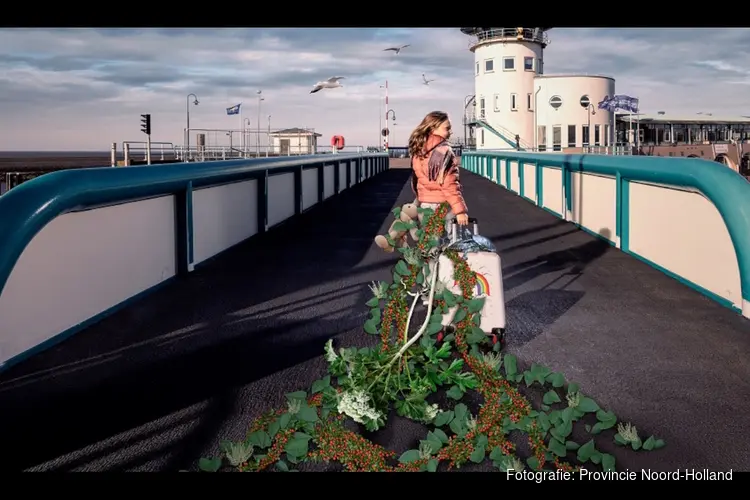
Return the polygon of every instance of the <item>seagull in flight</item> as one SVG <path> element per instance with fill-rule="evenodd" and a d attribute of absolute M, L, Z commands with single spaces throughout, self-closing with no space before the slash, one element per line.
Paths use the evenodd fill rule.
<path fill-rule="evenodd" d="M 386 51 L 393 51 L 397 54 L 399 54 L 401 50 L 405 48 L 410 46 L 410 44 L 406 44 L 399 47 L 390 47 L 383 50 Z"/>
<path fill-rule="evenodd" d="M 329 89 L 333 88 L 344 87 L 339 82 L 339 80 L 346 78 L 339 76 L 334 76 L 325 81 L 321 81 L 317 83 L 310 92 L 311 94 L 319 91 L 325 88 L 329 88 Z"/>
<path fill-rule="evenodd" d="M 429 85 L 429 83 L 435 81 L 435 79 L 427 79 L 424 73 L 422 74 L 423 80 L 423 84 L 425 85 Z"/>

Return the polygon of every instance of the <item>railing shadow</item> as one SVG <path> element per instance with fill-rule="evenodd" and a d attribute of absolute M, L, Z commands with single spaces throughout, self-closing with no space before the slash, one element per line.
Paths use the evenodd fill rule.
<path fill-rule="evenodd" d="M 582 290 L 573 290 L 567 289 L 584 274 L 586 267 L 601 257 L 612 247 L 607 241 L 591 236 L 592 240 L 576 247 L 544 254 L 519 264 L 503 267 L 505 292 L 507 293 L 545 275 L 551 280 L 537 289 L 521 293 L 507 302 L 506 309 L 508 328 L 506 335 L 509 346 L 521 346 L 533 340 L 575 305 L 586 293 Z M 602 228 L 599 232 L 602 238 L 609 238 L 611 234 L 609 228 Z"/>

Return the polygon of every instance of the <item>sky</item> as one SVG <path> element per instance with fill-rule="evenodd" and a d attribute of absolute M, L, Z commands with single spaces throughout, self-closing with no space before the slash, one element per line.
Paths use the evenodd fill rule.
<path fill-rule="evenodd" d="M 250 128 L 266 130 L 270 119 L 271 128 L 313 127 L 327 144 L 332 135 L 343 135 L 348 145 L 377 145 L 380 119 L 384 114 L 381 85 L 388 81 L 390 106 L 396 116 L 391 145 L 405 145 L 409 133 L 430 110 L 446 110 L 458 125 L 453 128 L 462 136 L 460 123 L 465 95 L 474 94 L 474 58 L 469 49 L 469 38 L 456 28 L 195 28 L 23 29 L 0 29 L 0 151 L 107 151 L 113 142 L 146 140 L 140 129 L 140 113 L 152 114 L 152 141 L 182 144 L 188 106 L 191 128 L 239 130 L 246 119 Z M 670 28 L 628 29 L 553 28 L 549 33 L 551 41 L 544 54 L 546 74 L 600 74 L 615 77 L 617 92 L 639 97 L 642 112 L 703 113 L 750 116 L 750 28 Z M 343 87 L 309 94 L 314 83 L 332 76 L 344 76 Z M 242 102 L 242 116 L 227 116 L 226 108 Z M 411 44 L 397 56 L 383 48 Z M 190 92 L 198 96 L 199 105 L 187 104 Z M 225 140 L 218 134 L 209 134 L 209 144 Z M 260 90 L 264 99 L 259 112 L 256 92 Z M 428 86 L 422 84 L 422 74 L 435 81 Z"/>

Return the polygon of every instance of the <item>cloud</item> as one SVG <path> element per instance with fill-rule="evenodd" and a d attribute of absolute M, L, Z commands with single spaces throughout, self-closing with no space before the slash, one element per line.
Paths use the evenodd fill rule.
<path fill-rule="evenodd" d="M 240 102 L 252 128 L 259 120 L 256 90 L 262 89 L 260 124 L 265 129 L 270 113 L 272 128 L 310 126 L 327 138 L 337 133 L 346 136 L 347 144 L 374 145 L 378 140 L 379 119 L 385 113 L 380 85 L 389 80 L 389 105 L 397 115 L 392 144 L 404 144 L 410 131 L 427 112 L 437 109 L 448 110 L 456 123 L 454 129 L 461 136 L 460 120 L 465 96 L 474 93 L 473 54 L 468 50 L 469 38 L 456 29 L 289 29 L 181 29 L 113 28 L 105 29 L 0 29 L 0 150 L 107 150 L 110 143 L 141 139 L 139 113 L 152 113 L 153 140 L 181 143 L 186 120 L 187 94 L 197 93 L 201 105 L 189 107 L 192 128 L 239 129 L 240 117 L 226 115 L 225 108 Z M 743 49 L 750 44 L 750 29 L 555 29 L 550 32 L 551 43 L 545 51 L 545 73 L 603 74 L 615 77 L 617 92 L 639 96 L 643 110 L 688 113 L 701 111 L 727 115 L 750 114 L 750 55 Z M 308 94 L 314 82 L 336 75 L 345 77 L 343 88 Z M 411 44 L 398 55 L 382 50 L 390 45 Z M 421 85 L 421 73 L 437 80 L 428 86 Z"/>

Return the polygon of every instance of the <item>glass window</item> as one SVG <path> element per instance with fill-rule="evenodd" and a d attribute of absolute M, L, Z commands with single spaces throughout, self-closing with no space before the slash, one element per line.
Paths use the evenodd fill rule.
<path fill-rule="evenodd" d="M 527 71 L 534 71 L 534 58 L 532 57 L 524 57 L 524 69 Z"/>
<path fill-rule="evenodd" d="M 576 147 L 576 132 L 577 126 L 575 125 L 568 125 L 568 147 Z"/>
<path fill-rule="evenodd" d="M 493 72 L 494 70 L 494 63 L 493 59 L 487 59 L 489 60 L 485 60 L 485 72 Z"/>
<path fill-rule="evenodd" d="M 515 70 L 515 58 L 513 57 L 505 57 L 503 60 L 503 66 L 504 70 L 508 71 L 512 71 Z"/>

